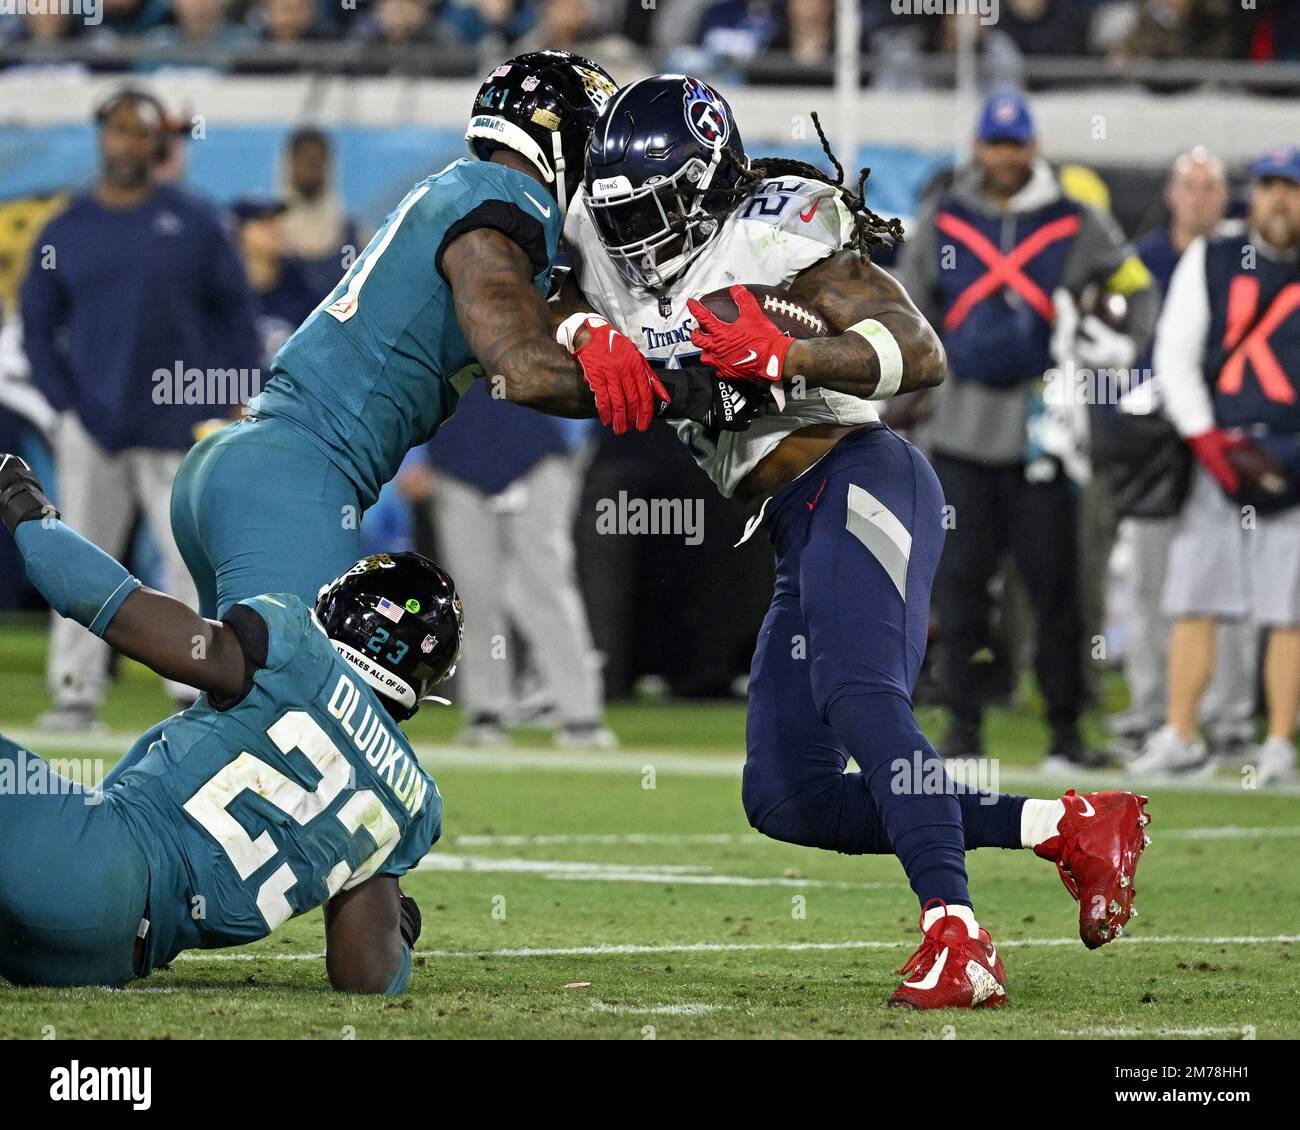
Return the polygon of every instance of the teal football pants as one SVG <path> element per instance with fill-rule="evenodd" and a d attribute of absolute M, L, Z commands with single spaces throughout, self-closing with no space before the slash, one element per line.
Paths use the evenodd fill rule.
<path fill-rule="evenodd" d="M 147 904 L 149 872 L 146 860 L 113 793 L 84 789 L 72 777 L 60 775 L 41 757 L 0 736 L 0 974 L 13 984 L 26 986 L 123 985 L 135 977 L 132 962 L 134 941 Z"/>
<path fill-rule="evenodd" d="M 346 571 L 360 558 L 360 523 L 363 509 L 356 487 L 295 424 L 272 418 L 233 423 L 203 440 L 189 451 L 176 477 L 171 500 L 171 519 L 174 538 L 198 589 L 200 614 L 215 619 L 233 604 L 266 593 L 290 592 L 313 606 L 320 587 Z"/>

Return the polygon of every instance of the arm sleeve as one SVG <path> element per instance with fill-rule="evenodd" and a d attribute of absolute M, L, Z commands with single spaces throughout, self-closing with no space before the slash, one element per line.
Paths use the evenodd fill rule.
<path fill-rule="evenodd" d="M 48 524 L 42 520 L 21 522 L 14 535 L 30 579 L 57 613 L 82 625 L 101 638 L 125 599 L 142 584 L 117 561 L 58 520 Z"/>
<path fill-rule="evenodd" d="M 221 711 L 228 710 L 242 702 L 252 690 L 256 672 L 267 665 L 269 646 L 269 630 L 266 620 L 247 604 L 235 604 L 227 612 L 221 621 L 235 632 L 244 658 L 244 680 L 240 690 L 227 698 L 209 692 L 209 700 L 214 709 Z"/>
<path fill-rule="evenodd" d="M 1205 274 L 1206 243 L 1202 237 L 1188 246 L 1174 271 L 1155 333 L 1153 363 L 1155 380 L 1163 398 L 1165 413 L 1183 437 L 1198 435 L 1212 429 L 1215 424 L 1212 401 L 1203 370 L 1203 364 L 1210 320 L 1209 298 Z"/>
<path fill-rule="evenodd" d="M 449 224 L 435 253 L 435 266 L 443 281 L 447 281 L 443 268 L 443 258 L 446 248 L 458 237 L 470 231 L 485 227 L 496 229 L 519 245 L 528 256 L 534 275 L 542 273 L 550 263 L 544 227 L 541 222 L 514 203 L 499 199 L 490 199 L 479 202 L 467 214 Z"/>
<path fill-rule="evenodd" d="M 20 303 L 23 327 L 23 347 L 31 367 L 33 383 L 55 411 L 64 411 L 72 406 L 75 384 L 65 358 L 57 343 L 57 338 L 64 321 L 65 303 L 63 288 L 57 271 L 43 269 L 41 248 L 47 242 L 44 231 L 36 240 L 22 287 Z"/>

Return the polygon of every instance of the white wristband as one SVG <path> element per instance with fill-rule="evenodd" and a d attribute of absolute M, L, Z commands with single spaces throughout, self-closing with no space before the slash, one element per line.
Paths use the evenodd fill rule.
<path fill-rule="evenodd" d="M 579 312 L 571 315 L 558 326 L 556 332 L 556 341 L 570 354 L 574 353 L 573 341 L 580 329 L 589 322 L 596 328 L 607 324 L 606 319 L 594 313 L 586 312 Z"/>
<path fill-rule="evenodd" d="M 853 332 L 864 338 L 872 347 L 877 355 L 880 373 L 876 388 L 867 399 L 875 400 L 889 398 L 896 394 L 901 385 L 903 373 L 903 360 L 898 344 L 888 328 L 875 319 L 865 319 L 848 328 L 847 332 Z"/>

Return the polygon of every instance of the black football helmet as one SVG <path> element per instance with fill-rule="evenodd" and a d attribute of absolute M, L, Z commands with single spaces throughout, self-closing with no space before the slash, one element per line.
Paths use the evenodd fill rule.
<path fill-rule="evenodd" d="M 410 718 L 433 687 L 453 671 L 459 656 L 463 631 L 463 610 L 450 575 L 427 558 L 413 551 L 393 554 L 377 554 L 362 559 L 343 575 L 321 589 L 315 607 L 316 618 L 336 649 L 381 697 L 399 722 Z"/>
<path fill-rule="evenodd" d="M 705 83 L 688 75 L 658 75 L 629 84 L 615 95 L 597 121 L 587 148 L 584 201 L 601 241 L 614 264 L 632 285 L 658 291 L 685 270 L 716 234 L 736 202 L 735 189 L 750 165 L 732 111 L 723 97 Z"/>
<path fill-rule="evenodd" d="M 593 61 L 560 49 L 523 53 L 496 67 L 478 90 L 466 136 L 472 154 L 480 160 L 489 160 L 494 151 L 504 146 L 518 153 L 537 167 L 557 198 L 562 214 L 581 180 L 586 142 L 597 117 L 618 88 L 608 73 Z"/>

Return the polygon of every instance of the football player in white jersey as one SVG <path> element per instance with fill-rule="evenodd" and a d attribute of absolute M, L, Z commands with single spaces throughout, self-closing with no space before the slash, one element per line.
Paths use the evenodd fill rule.
<path fill-rule="evenodd" d="M 977 846 L 1027 847 L 1057 863 L 1066 886 L 1080 902 L 1080 936 L 1092 948 L 1120 935 L 1132 912 L 1132 875 L 1144 843 L 1144 798 L 1125 793 L 1068 794 L 1055 802 L 976 792 L 956 787 L 913 717 L 910 695 L 926 646 L 931 585 L 943 542 L 946 513 L 939 483 L 923 455 L 882 423 L 872 401 L 941 383 L 946 368 L 940 341 L 897 282 L 869 260 L 871 246 L 903 236 L 897 220 L 881 220 L 862 203 L 865 172 L 854 195 L 822 136 L 838 180 L 801 161 L 747 158 L 731 109 L 717 91 L 689 76 L 664 74 L 630 84 L 611 99 L 592 131 L 582 192 L 567 216 L 564 236 L 574 268 L 560 302 L 572 312 L 556 335 L 567 345 L 606 319 L 635 342 L 669 384 L 678 369 L 698 375 L 700 365 L 751 401 L 736 431 L 679 420 L 673 425 L 722 493 L 749 502 L 777 549 L 777 581 L 751 667 L 743 802 L 752 826 L 779 840 L 846 853 L 896 853 L 921 904 L 923 939 L 890 1003 L 915 1007 L 995 1007 L 1007 999 L 1003 963 L 973 915 L 964 852 Z M 822 313 L 835 335 L 794 341 L 769 321 L 744 283 L 784 288 Z M 694 299 L 729 286 L 740 316 L 726 323 Z M 850 756 L 860 771 L 844 772 Z"/>

